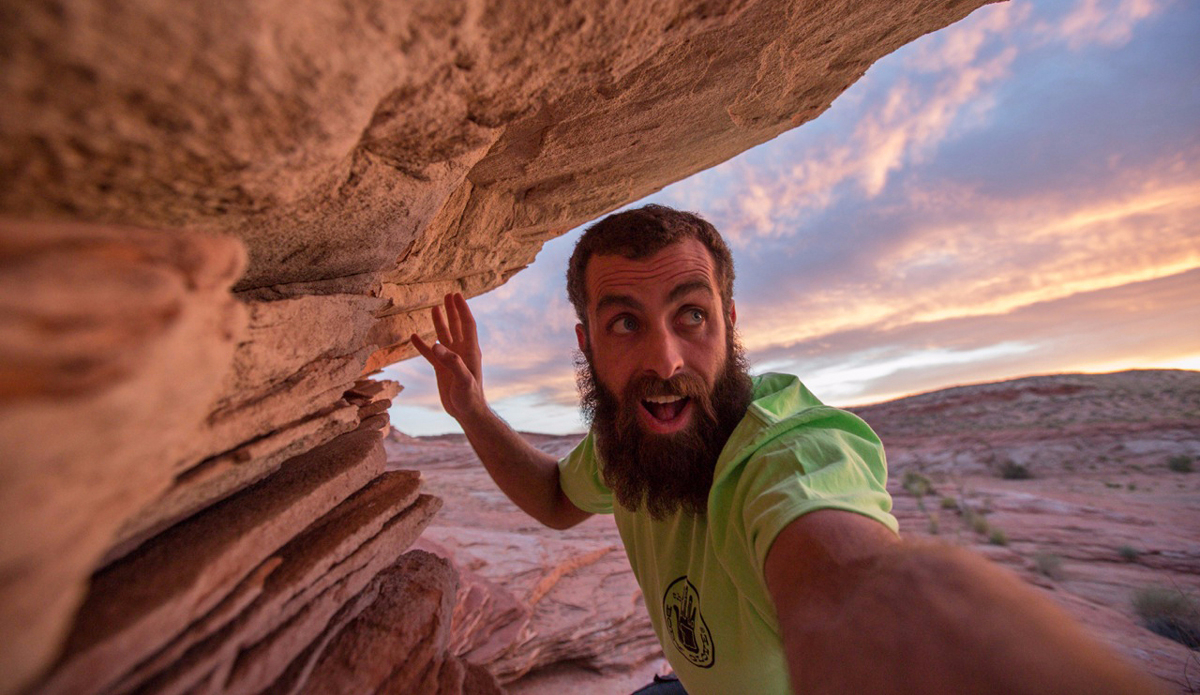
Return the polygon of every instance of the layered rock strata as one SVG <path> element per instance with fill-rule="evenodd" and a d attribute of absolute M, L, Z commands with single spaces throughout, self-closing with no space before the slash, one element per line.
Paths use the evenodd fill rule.
<path fill-rule="evenodd" d="M 365 591 L 391 591 L 368 576 L 386 564 L 364 538 L 328 546 L 367 569 L 298 570 L 286 588 L 269 588 L 303 562 L 284 550 L 343 506 L 393 492 L 378 514 L 413 519 L 374 531 L 411 527 L 435 503 L 409 500 L 394 477 L 372 483 L 368 438 L 388 429 L 386 408 L 397 389 L 361 381 L 386 364 L 412 356 L 410 333 L 431 334 L 427 309 L 450 290 L 474 295 L 500 285 L 532 260 L 546 239 L 813 119 L 880 56 L 968 14 L 985 0 L 839 0 L 822 4 L 777 0 L 543 3 L 532 0 L 450 0 L 256 3 L 212 2 L 191 6 L 160 0 L 100 4 L 86 0 L 0 0 L 0 379 L 0 694 L 43 689 L 242 690 L 295 687 L 356 608 L 369 609 Z M 323 457 L 331 477 L 311 500 L 292 493 L 300 469 Z M 284 625 L 254 605 L 293 605 Z M 202 524 L 236 531 L 204 535 Z M 261 518 L 240 509 L 262 503 Z"/>

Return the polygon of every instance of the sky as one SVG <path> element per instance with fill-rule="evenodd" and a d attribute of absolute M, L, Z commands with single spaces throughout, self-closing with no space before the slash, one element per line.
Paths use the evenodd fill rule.
<path fill-rule="evenodd" d="M 956 385 L 1038 374 L 1149 368 L 1200 369 L 1200 3 L 1193 0 L 1013 0 L 979 9 L 963 21 L 914 42 L 879 61 L 819 118 L 633 204 L 659 203 L 701 214 L 720 230 L 734 250 L 738 328 L 754 370 L 796 373 L 826 404 L 859 405 Z M 505 285 L 469 302 L 480 326 L 485 391 L 494 409 L 518 430 L 553 433 L 581 432 L 572 364 L 575 317 L 565 294 L 565 266 L 581 228 L 547 243 L 534 263 Z M 413 436 L 462 431 L 439 407 L 432 369 L 418 358 L 384 370 L 406 387 L 391 410 L 393 426 Z"/>

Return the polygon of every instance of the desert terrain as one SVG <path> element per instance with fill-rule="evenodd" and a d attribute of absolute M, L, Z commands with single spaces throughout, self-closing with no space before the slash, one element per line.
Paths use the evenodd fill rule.
<path fill-rule="evenodd" d="M 904 536 L 934 539 L 970 548 L 1013 572 L 1051 598 L 1134 665 L 1160 678 L 1172 692 L 1200 693 L 1200 653 L 1149 630 L 1133 607 L 1136 594 L 1155 588 L 1200 595 L 1200 471 L 1200 461 L 1200 372 L 1156 370 L 1097 375 L 1055 375 L 953 388 L 855 409 L 881 436 L 888 450 L 889 486 Z M 632 692 L 665 666 L 611 517 L 598 516 L 564 533 L 543 528 L 516 509 L 491 482 L 461 435 L 413 438 L 394 430 L 386 442 L 389 465 L 422 471 L 427 490 L 445 500 L 444 508 L 416 545 L 451 559 L 461 575 L 451 646 L 457 654 L 486 667 L 514 694 Z M 556 455 L 566 454 L 581 436 L 528 435 L 537 446 Z"/>

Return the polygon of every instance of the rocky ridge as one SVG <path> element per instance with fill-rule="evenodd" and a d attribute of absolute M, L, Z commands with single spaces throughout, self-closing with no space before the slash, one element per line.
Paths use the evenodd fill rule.
<path fill-rule="evenodd" d="M 529 262 L 546 239 L 815 118 L 881 55 L 969 14 L 985 0 L 843 0 L 820 4 L 758 0 L 554 4 L 522 0 L 206 3 L 4 0 L 0 7 L 0 412 L 0 692 L 297 692 L 344 667 L 339 646 L 400 605 L 393 592 L 413 592 L 415 606 L 438 613 L 450 576 L 425 555 L 399 559 L 438 505 L 410 475 L 383 473 L 380 436 L 398 386 L 369 378 L 382 366 L 411 356 L 410 333 L 431 334 L 427 309 L 449 290 L 474 295 L 501 284 Z M 362 657 L 434 666 L 446 677 L 420 681 L 427 690 L 486 688 L 478 672 L 436 651 Z M 405 617 L 429 631 L 416 638 L 424 650 L 445 635 L 441 613 Z M 410 676 L 379 664 L 356 689 L 386 689 Z"/>

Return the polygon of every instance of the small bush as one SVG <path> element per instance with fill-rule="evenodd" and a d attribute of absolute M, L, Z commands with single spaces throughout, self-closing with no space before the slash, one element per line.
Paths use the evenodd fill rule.
<path fill-rule="evenodd" d="M 1122 545 L 1117 550 L 1120 557 L 1127 562 L 1132 562 L 1137 560 L 1139 553 L 1135 548 L 1130 545 Z"/>
<path fill-rule="evenodd" d="M 928 533 L 931 535 L 938 535 L 940 530 L 939 518 L 935 512 L 928 517 Z"/>
<path fill-rule="evenodd" d="M 1193 460 L 1190 456 L 1184 455 L 1177 455 L 1171 457 L 1168 461 L 1168 468 L 1172 471 L 1182 473 L 1188 473 L 1193 472 Z"/>
<path fill-rule="evenodd" d="M 1016 463 L 1010 459 L 1005 461 L 1000 468 L 1000 477 L 1009 480 L 1016 480 L 1029 479 L 1033 477 L 1031 473 L 1026 466 Z"/>
<path fill-rule="evenodd" d="M 1156 633 L 1180 643 L 1194 650 L 1200 650 L 1200 611 L 1195 601 L 1177 589 L 1158 588 L 1145 588 L 1136 592 L 1133 598 L 1133 607 L 1147 628 Z"/>
<path fill-rule="evenodd" d="M 1049 553 L 1040 552 L 1034 554 L 1033 559 L 1036 570 L 1041 574 L 1052 579 L 1058 580 L 1062 578 L 1063 574 L 1062 569 L 1062 560 L 1056 555 Z"/>
<path fill-rule="evenodd" d="M 992 529 L 989 538 L 989 542 L 995 545 L 1004 546 L 1008 546 L 1008 538 L 1005 532 L 1000 529 Z"/>
<path fill-rule="evenodd" d="M 932 482 L 927 476 L 915 471 L 908 471 L 904 473 L 902 485 L 905 490 L 916 497 L 920 498 L 935 491 Z"/>
<path fill-rule="evenodd" d="M 965 509 L 963 516 L 964 520 L 971 529 L 977 533 L 984 534 L 988 532 L 990 528 L 988 521 L 982 514 L 970 509 Z"/>
<path fill-rule="evenodd" d="M 943 509 L 958 509 L 958 504 L 957 500 L 951 497 L 942 497 L 940 503 L 940 507 Z"/>

